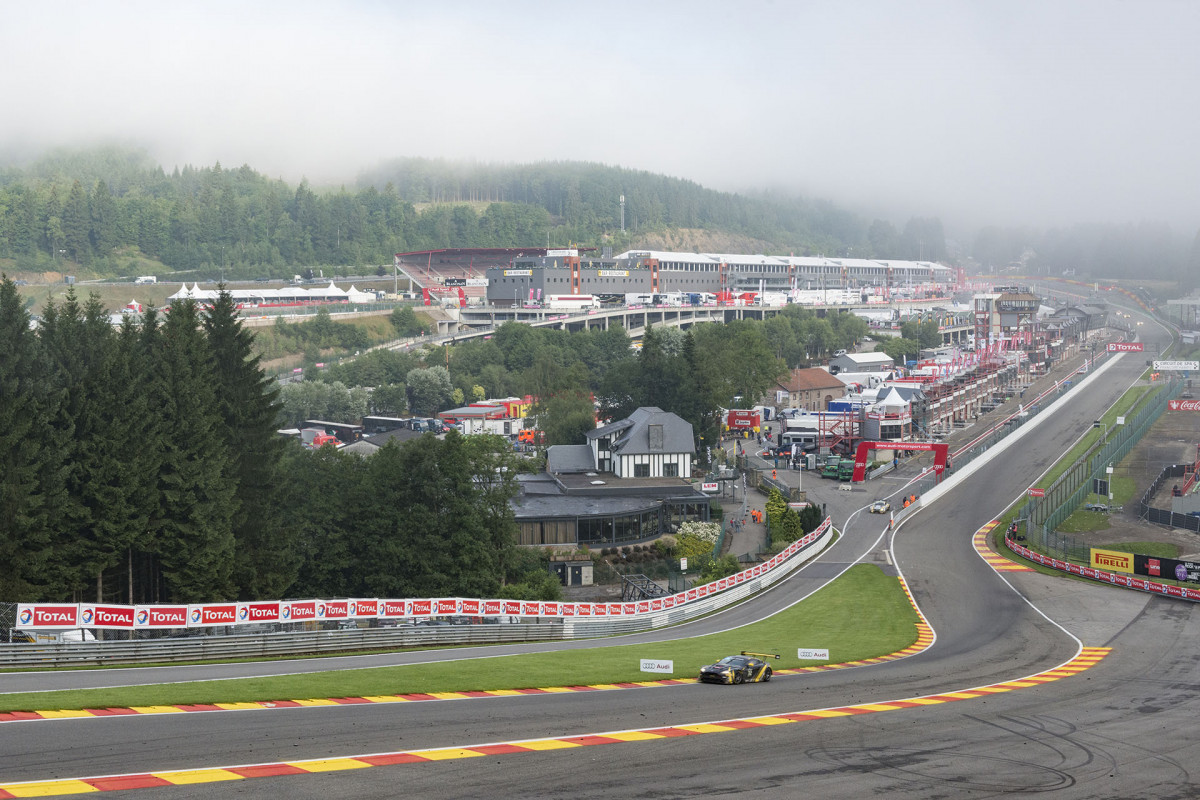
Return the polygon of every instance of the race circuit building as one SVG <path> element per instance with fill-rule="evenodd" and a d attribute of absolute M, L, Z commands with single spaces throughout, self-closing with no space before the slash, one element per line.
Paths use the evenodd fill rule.
<path fill-rule="evenodd" d="M 719 293 L 880 290 L 901 293 L 923 287 L 951 285 L 959 278 L 955 269 L 930 262 L 838 258 L 632 251 L 609 257 L 581 257 L 578 250 L 564 250 L 514 257 L 508 266 L 487 269 L 487 303 L 498 306 L 517 305 L 525 301 L 555 295 L 625 296 L 630 294 Z"/>

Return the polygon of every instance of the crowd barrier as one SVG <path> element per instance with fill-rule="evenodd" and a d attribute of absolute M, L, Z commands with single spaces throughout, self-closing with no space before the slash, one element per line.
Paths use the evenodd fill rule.
<path fill-rule="evenodd" d="M 233 602 L 180 605 L 118 605 L 91 603 L 17 603 L 16 629 L 29 631 L 84 628 L 110 630 L 160 630 L 252 625 L 383 619 L 391 620 L 444 616 L 549 619 L 573 623 L 575 635 L 605 635 L 587 623 L 622 619 L 634 622 L 634 629 L 652 628 L 705 614 L 741 599 L 775 582 L 820 550 L 832 535 L 831 520 L 827 518 L 821 525 L 766 562 L 746 568 L 733 575 L 668 596 L 633 602 L 564 602 L 453 598 L 405 599 L 318 599 Z"/>
<path fill-rule="evenodd" d="M 1006 544 L 1015 553 L 1027 559 L 1048 567 L 1092 580 L 1160 595 L 1200 602 L 1200 590 L 1163 583 L 1127 574 L 1112 573 L 1043 555 L 1034 551 L 1010 537 L 1006 537 Z"/>

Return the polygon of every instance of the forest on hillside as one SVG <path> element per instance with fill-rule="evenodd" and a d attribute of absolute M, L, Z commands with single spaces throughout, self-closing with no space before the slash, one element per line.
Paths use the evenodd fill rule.
<path fill-rule="evenodd" d="M 1200 238 L 1152 222 L 1087 224 L 1042 229 L 987 227 L 950 242 L 938 217 L 912 217 L 903 224 L 868 218 L 828 201 L 769 191 L 747 194 L 714 191 L 688 180 L 601 164 L 577 162 L 494 164 L 414 158 L 395 159 L 363 172 L 351 186 L 321 187 L 269 178 L 250 167 L 185 166 L 166 171 L 143 151 L 112 148 L 58 152 L 23 166 L 0 166 L 0 270 L 83 272 L 98 277 L 126 275 L 131 264 L 145 263 L 201 278 L 289 277 L 299 269 L 318 266 L 355 274 L 389 265 L 394 253 L 439 248 L 581 246 L 621 251 L 663 241 L 754 242 L 764 254 L 921 260 L 968 264 L 980 272 L 1176 280 L 1192 286 L 1200 269 Z"/>

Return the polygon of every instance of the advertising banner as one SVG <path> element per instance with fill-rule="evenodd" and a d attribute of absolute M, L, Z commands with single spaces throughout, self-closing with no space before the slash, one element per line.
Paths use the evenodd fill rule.
<path fill-rule="evenodd" d="M 406 601 L 395 599 L 384 599 L 379 602 L 379 616 L 382 618 L 397 618 L 407 616 L 407 606 Z"/>
<path fill-rule="evenodd" d="M 270 623 L 279 622 L 281 618 L 281 604 L 278 600 L 271 602 L 243 602 L 238 604 L 237 615 L 238 624 Z"/>
<path fill-rule="evenodd" d="M 1200 563 L 1173 559 L 1147 556 L 1134 554 L 1133 573 L 1153 578 L 1165 578 L 1183 582 L 1200 583 Z"/>
<path fill-rule="evenodd" d="M 1111 342 L 1107 344 L 1107 352 L 1143 352 L 1143 343 L 1139 342 Z"/>
<path fill-rule="evenodd" d="M 1175 411 L 1200 411 L 1200 401 L 1196 400 L 1168 400 L 1168 410 Z"/>
<path fill-rule="evenodd" d="M 427 599 L 421 599 L 419 600 L 412 600 L 407 603 L 407 615 L 414 616 L 431 616 L 433 612 L 433 600 Z"/>
<path fill-rule="evenodd" d="M 31 604 L 19 603 L 17 614 L 17 629 L 38 628 L 70 628 L 79 627 L 77 623 L 79 609 L 77 604 Z"/>
<path fill-rule="evenodd" d="M 1112 571 L 1133 574 L 1133 554 L 1115 551 L 1091 548 L 1089 563 L 1091 567 L 1104 571 Z"/>
<path fill-rule="evenodd" d="M 1194 361 L 1164 360 L 1160 361 L 1157 360 L 1153 362 L 1153 368 L 1157 371 L 1194 371 L 1200 368 L 1200 362 Z"/>
<path fill-rule="evenodd" d="M 333 600 L 317 601 L 316 612 L 317 619 L 340 620 L 344 620 L 349 618 L 349 600 Z"/>
<path fill-rule="evenodd" d="M 122 629 L 133 629 L 135 609 L 131 606 L 117 605 L 87 604 L 79 604 L 79 626 L 87 628 Z"/>
<path fill-rule="evenodd" d="M 161 606 L 157 605 L 135 605 L 134 624 L 135 629 L 186 628 L 188 623 L 188 607 L 184 605 Z"/>
<path fill-rule="evenodd" d="M 317 618 L 317 600 L 307 600 L 305 601 L 292 601 L 283 603 L 281 608 L 282 617 L 281 621 L 291 623 L 298 622 L 315 621 Z"/>
<path fill-rule="evenodd" d="M 376 599 L 356 599 L 350 601 L 349 616 L 353 618 L 374 618 L 379 617 L 380 601 Z"/>
<path fill-rule="evenodd" d="M 828 529 L 828 521 L 764 564 L 757 565 L 711 583 L 651 601 L 619 603 L 568 603 L 483 599 L 370 599 L 259 601 L 180 605 L 35 604 L 17 603 L 17 629 L 51 629 L 88 628 L 140 629 L 218 626 L 373 618 L 426 617 L 434 615 L 572 617 L 630 617 L 641 614 L 658 613 L 709 597 L 779 568 L 795 553 L 821 536 Z M 1200 583 L 1200 563 L 1159 559 L 1139 561 L 1138 573 L 1153 577 L 1167 577 L 1181 565 L 1188 577 L 1178 579 Z M 1133 555 L 1096 550 L 1091 566 L 1103 570 L 1134 572 Z M 1200 600 L 1200 591 L 1186 590 L 1184 596 L 1193 591 Z"/>
<path fill-rule="evenodd" d="M 227 603 L 225 604 L 213 604 L 189 605 L 188 627 L 199 627 L 237 624 L 237 603 Z"/>

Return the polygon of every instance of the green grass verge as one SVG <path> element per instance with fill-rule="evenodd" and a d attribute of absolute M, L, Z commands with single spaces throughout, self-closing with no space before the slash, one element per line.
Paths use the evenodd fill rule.
<path fill-rule="evenodd" d="M 1179 547 L 1173 543 L 1151 542 L 1120 542 L 1108 544 L 1097 545 L 1097 548 L 1163 558 L 1177 558 L 1179 554 Z M 1179 582 L 1170 581 L 1174 584 Z"/>
<path fill-rule="evenodd" d="M 420 665 L 342 671 L 304 675 L 156 685 L 122 688 L 0 695 L 0 711 L 19 711 L 214 703 L 528 688 L 651 680 L 668 677 L 694 678 L 702 666 L 739 651 L 780 653 L 781 658 L 770 662 L 777 669 L 822 663 L 796 659 L 797 647 L 828 649 L 833 662 L 848 662 L 886 655 L 906 648 L 916 642 L 918 618 L 896 578 L 890 577 L 873 565 L 858 565 L 810 598 L 763 621 L 728 632 L 659 643 L 561 651 Z M 674 661 L 672 676 L 639 672 L 639 662 L 642 658 Z"/>

